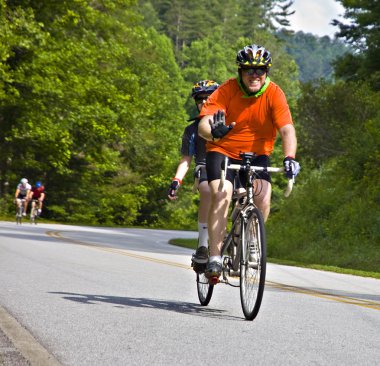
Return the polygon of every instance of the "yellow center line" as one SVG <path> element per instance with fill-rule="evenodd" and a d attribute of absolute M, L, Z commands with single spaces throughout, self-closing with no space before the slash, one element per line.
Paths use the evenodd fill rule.
<path fill-rule="evenodd" d="M 337 302 L 354 305 L 376 310 L 380 310 L 380 302 L 362 299 L 341 295 L 309 289 L 301 287 L 292 286 L 270 281 L 266 281 L 267 286 L 279 289 L 286 291 L 308 295 L 315 297 L 322 298 Z M 163 260 L 137 254 L 128 251 L 124 249 L 111 248 L 102 246 L 100 244 L 84 242 L 82 241 L 69 238 L 62 236 L 59 231 L 46 231 L 47 235 L 56 239 L 76 244 L 83 246 L 95 248 L 107 252 L 119 254 L 138 259 L 172 266 L 187 269 L 191 269 L 193 267 L 172 261 Z"/>
<path fill-rule="evenodd" d="M 95 243 L 90 243 L 65 237 L 64 237 L 57 231 L 47 231 L 46 233 L 47 235 L 56 239 L 76 244 L 83 246 L 96 248 L 96 249 L 108 252 L 120 254 L 126 256 L 144 260 L 157 263 L 188 269 L 192 269 L 192 267 L 190 266 L 171 261 L 163 260 L 151 257 L 141 255 L 130 252 L 124 249 L 105 247 Z"/>
<path fill-rule="evenodd" d="M 355 305 L 376 310 L 380 310 L 380 302 L 357 298 L 341 295 L 325 292 L 299 287 L 287 285 L 270 281 L 266 281 L 266 284 L 272 287 L 291 292 L 304 294 L 320 298 L 328 299 L 334 301 L 349 304 Z"/>

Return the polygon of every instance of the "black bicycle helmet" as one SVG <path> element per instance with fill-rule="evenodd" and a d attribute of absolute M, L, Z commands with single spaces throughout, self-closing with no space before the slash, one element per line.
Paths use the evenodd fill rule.
<path fill-rule="evenodd" d="M 237 53 L 236 62 L 239 68 L 250 67 L 265 67 L 269 69 L 272 65 L 272 60 L 270 52 L 263 47 L 255 44 L 246 46 Z"/>
<path fill-rule="evenodd" d="M 212 80 L 204 80 L 196 82 L 193 86 L 191 96 L 195 99 L 197 95 L 202 94 L 210 94 L 216 90 L 219 86 L 219 84 Z"/>

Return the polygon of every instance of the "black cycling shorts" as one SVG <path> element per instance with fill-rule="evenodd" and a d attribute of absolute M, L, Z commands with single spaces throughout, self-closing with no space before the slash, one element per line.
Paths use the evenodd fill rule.
<path fill-rule="evenodd" d="M 206 168 L 207 172 L 208 182 L 215 180 L 220 179 L 221 175 L 221 166 L 225 159 L 225 155 L 218 152 L 208 152 L 206 156 Z M 257 166 L 270 167 L 270 161 L 269 156 L 265 155 L 259 155 L 253 159 L 252 165 Z M 256 172 L 256 179 L 262 179 L 267 181 L 271 183 L 271 175 L 267 172 Z M 233 184 L 235 177 L 238 172 L 234 170 L 228 170 L 226 178 L 228 180 Z M 239 176 L 242 186 L 245 186 L 245 181 L 244 174 L 240 173 L 239 172 Z M 242 160 L 238 160 L 229 158 L 229 163 L 237 164 L 241 164 Z"/>
<path fill-rule="evenodd" d="M 206 167 L 207 166 L 203 165 L 198 168 L 198 169 L 194 171 L 194 178 L 198 178 L 199 179 L 199 183 L 201 183 L 208 180 L 207 177 Z"/>

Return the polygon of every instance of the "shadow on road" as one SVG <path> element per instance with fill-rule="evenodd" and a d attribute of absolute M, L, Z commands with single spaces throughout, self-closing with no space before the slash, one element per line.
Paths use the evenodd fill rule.
<path fill-rule="evenodd" d="M 233 316 L 226 314 L 226 311 L 204 307 L 198 304 L 175 301 L 145 298 L 144 298 L 109 296 L 60 292 L 48 292 L 52 294 L 64 295 L 64 299 L 85 304 L 90 304 L 103 303 L 114 304 L 120 307 L 127 307 L 146 308 L 157 309 L 191 315 L 213 318 L 221 318 L 225 320 L 246 321 L 242 318 Z"/>

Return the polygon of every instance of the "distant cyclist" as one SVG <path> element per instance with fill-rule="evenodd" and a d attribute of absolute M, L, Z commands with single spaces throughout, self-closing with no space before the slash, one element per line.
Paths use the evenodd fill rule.
<path fill-rule="evenodd" d="M 31 190 L 31 186 L 28 182 L 28 179 L 24 178 L 22 178 L 17 186 L 15 193 L 15 203 L 17 207 L 18 210 L 22 202 L 23 199 L 24 201 L 23 203 L 24 207 L 23 216 L 26 216 L 26 214 L 28 202 L 29 195 Z"/>
<path fill-rule="evenodd" d="M 29 195 L 29 198 L 31 201 L 32 208 L 31 206 L 32 212 L 33 210 L 37 201 L 38 204 L 38 215 L 40 215 L 42 211 L 43 203 L 46 194 L 45 191 L 45 187 L 40 183 L 42 182 L 38 181 L 36 183 L 32 188 Z"/>
<path fill-rule="evenodd" d="M 168 197 L 171 201 L 177 199 L 177 192 L 181 184 L 183 179 L 188 171 L 193 157 L 195 161 L 196 166 L 203 165 L 195 173 L 196 182 L 198 182 L 198 188 L 200 195 L 200 201 L 198 209 L 198 247 L 193 257 L 193 267 L 196 272 L 199 268 L 196 264 L 205 265 L 208 260 L 208 227 L 207 222 L 210 203 L 210 191 L 208 185 L 207 176 L 205 167 L 206 159 L 206 150 L 205 145 L 206 141 L 198 135 L 198 129 L 199 119 L 198 117 L 189 121 L 195 121 L 185 128 L 182 138 L 182 142 L 181 151 L 182 157 L 178 165 L 176 173 L 168 190 Z M 194 99 L 199 112 L 203 105 L 211 94 L 218 88 L 219 84 L 211 80 L 202 80 L 194 84 L 192 90 L 192 96 Z"/>

